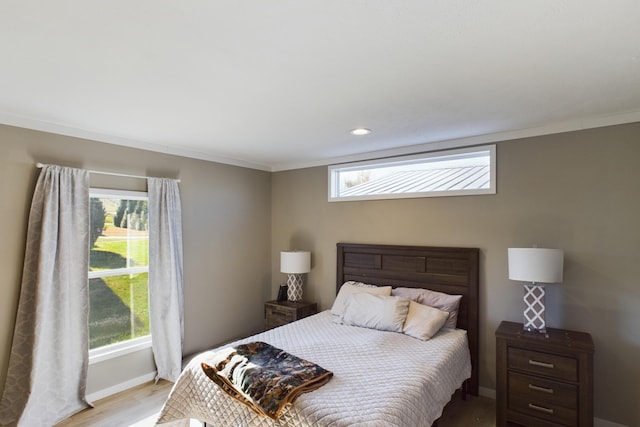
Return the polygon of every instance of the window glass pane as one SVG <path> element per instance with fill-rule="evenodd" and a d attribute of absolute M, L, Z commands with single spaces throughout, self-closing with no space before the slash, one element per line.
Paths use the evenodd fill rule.
<path fill-rule="evenodd" d="M 354 163 L 329 167 L 329 201 L 348 200 L 357 200 L 414 197 L 424 197 L 481 194 L 495 194 L 495 145 L 470 149 L 450 150 L 444 152 L 407 156 L 396 158 Z"/>
<path fill-rule="evenodd" d="M 148 335 L 150 334 L 149 321 L 148 273 L 132 274 L 89 279 L 90 301 L 90 319 L 89 323 L 90 349 Z"/>
<path fill-rule="evenodd" d="M 129 200 L 110 198 L 91 198 L 91 240 L 92 246 L 90 254 L 90 270 L 98 270 L 148 266 L 148 213 L 146 200 Z"/>
<path fill-rule="evenodd" d="M 95 349 L 106 345 L 118 343 L 150 334 L 149 323 L 148 278 L 148 216 L 147 201 L 145 197 L 135 197 L 127 198 L 92 194 L 90 210 L 90 233 L 91 241 L 89 269 L 90 313 L 90 349 Z"/>

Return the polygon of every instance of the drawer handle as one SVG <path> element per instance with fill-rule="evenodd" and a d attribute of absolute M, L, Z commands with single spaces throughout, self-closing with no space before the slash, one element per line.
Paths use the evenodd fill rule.
<path fill-rule="evenodd" d="M 550 388 L 543 387 L 532 384 L 529 384 L 528 387 L 529 389 L 546 393 L 550 394 L 554 394 L 554 389 Z"/>
<path fill-rule="evenodd" d="M 274 311 L 272 311 L 271 314 L 272 316 L 279 317 L 284 317 L 288 314 L 284 312 Z"/>
<path fill-rule="evenodd" d="M 554 412 L 555 411 L 551 408 L 548 408 L 544 407 L 529 403 L 528 406 L 531 409 L 535 410 L 549 414 L 553 414 Z"/>
<path fill-rule="evenodd" d="M 530 365 L 553 369 L 555 364 L 542 362 L 530 359 L 529 362 Z"/>

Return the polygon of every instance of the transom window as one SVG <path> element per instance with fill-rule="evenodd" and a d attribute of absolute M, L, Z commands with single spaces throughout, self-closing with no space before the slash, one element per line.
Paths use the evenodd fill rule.
<path fill-rule="evenodd" d="M 329 166 L 329 201 L 339 201 L 426 197 L 496 194 L 495 161 L 495 145 L 477 147 L 377 160 Z"/>
<path fill-rule="evenodd" d="M 149 268 L 148 200 L 146 193 L 92 189 L 90 193 L 90 249 L 88 283 L 90 296 L 89 345 L 91 357 L 114 353 L 133 346 L 150 346 L 150 339 L 148 276 Z"/>

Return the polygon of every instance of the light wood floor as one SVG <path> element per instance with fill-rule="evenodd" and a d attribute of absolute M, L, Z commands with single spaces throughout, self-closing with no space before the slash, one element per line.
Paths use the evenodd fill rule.
<path fill-rule="evenodd" d="M 158 414 L 171 389 L 173 383 L 161 379 L 157 384 L 150 382 L 94 402 L 94 408 L 87 409 L 56 425 L 56 427 L 78 427 L 82 426 L 103 427 L 150 427 L 154 426 Z M 184 426 L 189 427 L 189 423 L 185 422 Z"/>
<path fill-rule="evenodd" d="M 172 383 L 165 381 L 161 381 L 157 384 L 151 382 L 95 402 L 95 407 L 81 412 L 67 420 L 56 425 L 56 427 L 77 427 L 81 426 L 104 427 L 154 427 L 157 415 L 170 391 Z M 470 396 L 464 401 L 456 395 L 445 409 L 443 415 L 438 423 L 438 427 L 495 427 L 495 401 L 491 398 Z M 185 421 L 184 427 L 191 427 L 200 426 L 200 423 Z"/>

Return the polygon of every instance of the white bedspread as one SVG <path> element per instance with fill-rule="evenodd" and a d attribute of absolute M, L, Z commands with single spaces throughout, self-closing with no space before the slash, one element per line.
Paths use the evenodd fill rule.
<path fill-rule="evenodd" d="M 202 371 L 200 363 L 208 360 L 210 352 L 201 353 L 191 361 L 180 376 L 162 410 L 158 424 L 186 418 L 195 418 L 215 427 L 230 426 L 281 426 L 291 427 L 314 426 L 396 426 L 400 427 L 429 426 L 438 418 L 453 393 L 472 374 L 466 332 L 462 330 L 443 329 L 429 341 L 422 341 L 399 333 L 379 331 L 332 323 L 329 310 L 295 322 L 236 342 L 265 341 L 290 353 L 313 362 L 335 374 L 329 383 L 312 392 L 301 395 L 292 406 L 286 409 L 278 421 L 258 415 L 220 390 Z"/>

